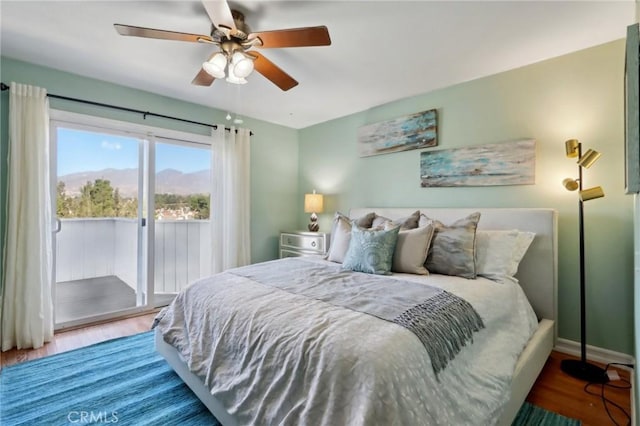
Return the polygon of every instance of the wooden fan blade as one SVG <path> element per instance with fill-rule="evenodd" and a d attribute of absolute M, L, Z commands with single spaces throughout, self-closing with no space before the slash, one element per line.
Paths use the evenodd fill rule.
<path fill-rule="evenodd" d="M 326 26 L 318 26 L 316 27 L 309 27 L 257 32 L 249 35 L 249 39 L 257 37 L 261 40 L 262 44 L 256 47 L 269 48 L 302 47 L 309 46 L 324 46 L 331 45 L 331 42 L 328 30 Z"/>
<path fill-rule="evenodd" d="M 232 14 L 231 10 L 227 2 L 223 0 L 212 0 L 214 1 L 201 0 L 211 21 L 218 29 L 229 29 L 231 34 L 235 33 L 237 29 Z"/>
<path fill-rule="evenodd" d="M 281 90 L 286 91 L 298 85 L 298 82 L 276 65 L 258 52 L 254 51 L 247 52 L 247 54 L 256 58 L 254 62 L 254 69 L 279 87 Z"/>
<path fill-rule="evenodd" d="M 209 86 L 214 82 L 215 78 L 209 74 L 202 68 L 201 68 L 197 75 L 194 78 L 191 83 L 191 84 L 195 85 L 204 86 Z"/>
<path fill-rule="evenodd" d="M 185 41 L 190 42 L 205 42 L 214 43 L 213 39 L 207 35 L 194 34 L 162 30 L 140 27 L 118 24 L 114 24 L 115 28 L 120 35 L 169 40 Z"/>

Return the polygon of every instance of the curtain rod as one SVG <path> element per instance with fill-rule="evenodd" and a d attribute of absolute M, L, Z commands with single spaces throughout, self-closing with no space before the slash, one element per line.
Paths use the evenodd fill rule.
<path fill-rule="evenodd" d="M 58 99 L 72 101 L 97 106 L 114 109 L 135 113 L 142 114 L 144 120 L 148 116 L 150 116 L 178 121 L 193 124 L 211 127 L 216 130 L 219 125 L 194 121 L 171 116 L 145 111 L 114 105 L 102 103 L 58 95 L 47 93 L 47 97 Z M 0 91 L 5 91 L 10 89 L 10 87 L 4 83 L 0 82 Z M 232 130 L 229 128 L 225 127 L 225 130 L 230 131 Z M 253 135 L 252 130 L 249 135 Z M 237 134 L 237 129 L 235 131 Z"/>

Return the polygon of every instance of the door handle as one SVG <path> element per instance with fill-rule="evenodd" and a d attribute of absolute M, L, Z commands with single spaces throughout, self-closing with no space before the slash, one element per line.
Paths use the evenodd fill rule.
<path fill-rule="evenodd" d="M 59 218 L 55 218 L 56 227 L 53 232 L 55 233 L 59 233 L 61 231 L 62 223 L 61 225 L 61 220 Z"/>

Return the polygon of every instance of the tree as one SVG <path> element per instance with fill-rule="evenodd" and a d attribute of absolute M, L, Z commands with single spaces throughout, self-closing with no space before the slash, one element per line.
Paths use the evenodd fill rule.
<path fill-rule="evenodd" d="M 79 217 L 115 217 L 116 215 L 114 191 L 109 180 L 100 179 L 96 179 L 94 183 L 88 182 L 81 188 L 81 195 Z"/>
<path fill-rule="evenodd" d="M 197 194 L 195 195 L 189 195 L 189 205 L 191 210 L 195 212 L 194 219 L 208 219 L 210 214 L 209 202 L 210 196 L 201 194 Z"/>
<path fill-rule="evenodd" d="M 72 198 L 66 195 L 66 189 L 64 181 L 59 181 L 56 188 L 57 192 L 56 205 L 56 213 L 58 217 L 72 217 L 74 213 L 73 212 L 72 203 Z"/>
<path fill-rule="evenodd" d="M 60 181 L 57 185 L 57 194 L 56 207 L 58 217 L 70 218 L 95 217 L 115 217 L 138 218 L 138 198 L 126 198 L 121 195 L 118 188 L 113 188 L 109 180 L 103 179 L 97 179 L 93 182 L 87 181 L 85 185 L 81 187 L 79 196 L 71 197 L 66 194 L 65 182 Z M 155 195 L 155 205 L 156 211 L 165 210 L 176 213 L 178 217 L 185 218 L 185 213 L 192 213 L 193 219 L 208 219 L 210 215 L 210 194 L 197 194 L 183 195 L 164 193 Z"/>
<path fill-rule="evenodd" d="M 121 214 L 123 205 L 123 201 L 121 197 L 119 192 L 119 188 L 116 188 L 114 192 L 114 208 L 115 216 L 117 217 L 121 217 Z"/>

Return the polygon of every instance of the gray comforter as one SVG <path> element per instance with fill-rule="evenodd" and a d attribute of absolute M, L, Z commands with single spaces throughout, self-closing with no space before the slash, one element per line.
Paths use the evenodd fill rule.
<path fill-rule="evenodd" d="M 429 354 L 415 333 L 393 323 L 368 314 L 284 290 L 252 279 L 241 269 L 235 269 L 197 282 L 178 295 L 174 302 L 157 316 L 156 325 L 167 342 L 177 348 L 192 372 L 201 377 L 212 393 L 241 424 L 346 425 L 491 424 L 497 419 L 508 396 L 508 387 L 517 357 L 536 326 L 535 316 L 518 284 L 499 284 L 485 279 L 471 280 L 440 276 L 421 277 L 409 275 L 390 278 L 388 285 L 390 294 L 408 282 L 428 284 L 446 290 L 468 301 L 484 320 L 485 328 L 474 334 L 474 344 L 467 344 L 437 377 Z M 266 263 L 270 267 L 295 276 L 287 262 L 275 261 Z M 329 264 L 323 261 L 305 259 L 306 263 Z"/>
<path fill-rule="evenodd" d="M 385 276 L 354 272 L 342 269 L 339 265 L 329 265 L 305 261 L 303 258 L 287 258 L 275 263 L 279 266 L 275 269 L 272 262 L 260 263 L 233 270 L 229 272 L 275 288 L 340 307 L 368 314 L 399 325 L 413 332 L 421 341 L 430 356 L 434 372 L 438 374 L 472 338 L 473 334 L 484 327 L 482 320 L 470 304 L 463 299 L 440 288 L 407 281 L 390 280 Z M 393 292 L 388 290 L 393 285 Z"/>

